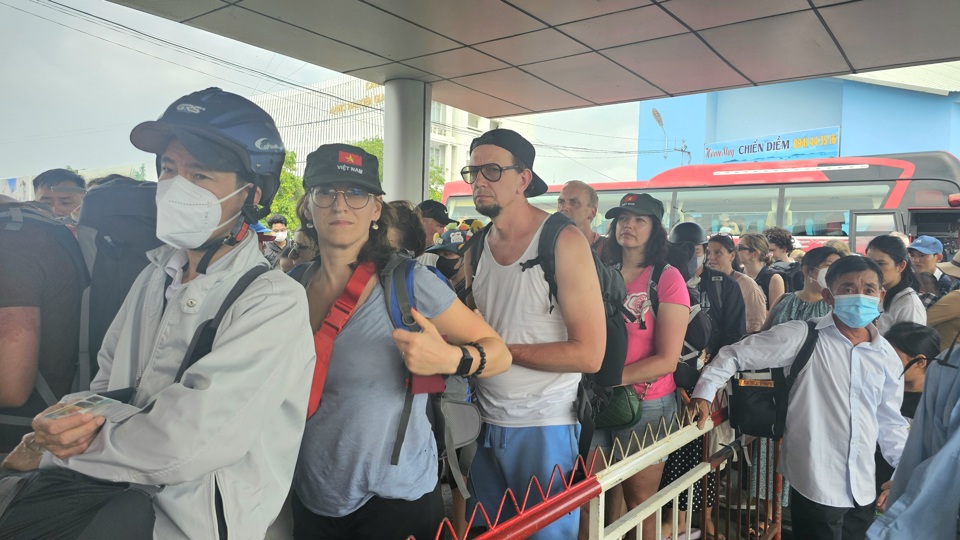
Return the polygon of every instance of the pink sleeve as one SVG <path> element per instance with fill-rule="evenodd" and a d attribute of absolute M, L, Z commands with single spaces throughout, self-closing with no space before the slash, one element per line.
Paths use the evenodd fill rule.
<path fill-rule="evenodd" d="M 688 308 L 690 307 L 690 299 L 686 284 L 678 270 L 672 266 L 665 269 L 660 278 L 657 289 L 658 297 L 660 303 L 680 304 Z"/>

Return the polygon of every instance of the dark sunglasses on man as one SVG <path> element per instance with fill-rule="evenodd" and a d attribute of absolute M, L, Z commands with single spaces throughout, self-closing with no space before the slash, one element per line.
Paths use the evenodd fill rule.
<path fill-rule="evenodd" d="M 472 184 L 476 181 L 478 173 L 482 174 L 485 179 L 491 182 L 496 182 L 501 179 L 503 171 L 508 170 L 514 170 L 521 172 L 526 168 L 523 164 L 503 167 L 496 163 L 485 163 L 487 164 L 466 166 L 462 168 L 460 172 L 461 176 L 466 183 Z"/>

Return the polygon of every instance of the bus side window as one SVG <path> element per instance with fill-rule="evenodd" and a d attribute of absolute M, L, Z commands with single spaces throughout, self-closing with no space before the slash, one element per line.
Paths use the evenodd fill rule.
<path fill-rule="evenodd" d="M 784 194 L 787 204 L 785 213 L 793 219 L 785 217 L 784 221 L 792 223 L 788 228 L 794 236 L 849 236 L 849 209 L 879 209 L 893 186 L 891 182 L 856 183 L 828 184 L 786 187 Z"/>

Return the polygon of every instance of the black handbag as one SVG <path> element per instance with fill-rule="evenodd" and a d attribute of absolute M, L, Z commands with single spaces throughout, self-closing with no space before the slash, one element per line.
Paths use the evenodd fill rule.
<path fill-rule="evenodd" d="M 732 390 L 729 403 L 729 413 L 731 426 L 736 430 L 737 434 L 776 439 L 781 438 L 784 431 L 789 395 L 791 388 L 811 357 L 816 344 L 818 333 L 815 322 L 807 321 L 808 331 L 804 342 L 797 354 L 791 368 L 789 377 L 784 375 L 784 368 L 775 368 L 764 370 L 738 372 L 732 380 Z"/>

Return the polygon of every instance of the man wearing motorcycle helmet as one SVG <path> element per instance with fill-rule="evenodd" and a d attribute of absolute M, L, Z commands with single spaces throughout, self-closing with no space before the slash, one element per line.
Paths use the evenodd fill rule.
<path fill-rule="evenodd" d="M 176 100 L 157 121 L 141 123 L 131 131 L 132 144 L 158 157 L 157 236 L 168 245 L 147 253 L 151 262 L 137 280 L 105 338 L 99 357 L 100 370 L 90 388 L 97 393 L 134 387 L 130 404 L 138 408 L 119 422 L 83 413 L 51 420 L 39 415 L 34 421 L 34 431 L 6 462 L 15 468 L 64 467 L 99 479 L 164 487 L 155 497 L 154 537 L 200 539 L 233 536 L 261 538 L 279 512 L 289 490 L 304 425 L 315 357 L 303 288 L 277 271 L 267 271 L 254 278 L 225 312 L 205 355 L 185 363 L 205 324 L 215 318 L 236 284 L 254 268 L 267 266 L 250 226 L 266 215 L 277 189 L 285 151 L 273 119 L 255 104 L 239 96 L 211 87 Z M 263 336 L 287 336 L 278 342 Z"/>

